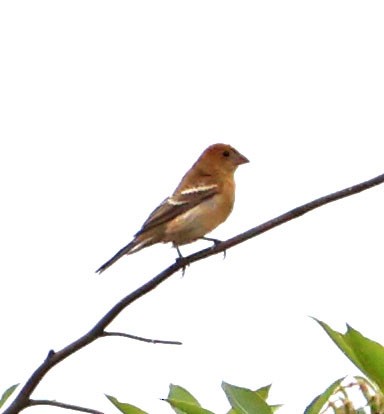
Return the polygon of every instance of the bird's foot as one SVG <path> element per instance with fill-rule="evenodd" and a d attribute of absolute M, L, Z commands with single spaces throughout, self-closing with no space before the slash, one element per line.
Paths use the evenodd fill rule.
<path fill-rule="evenodd" d="M 221 240 L 213 238 L 207 237 L 202 237 L 201 239 L 208 241 L 210 241 L 214 243 L 212 247 L 215 247 L 221 244 L 222 242 Z M 224 255 L 223 259 L 227 258 L 226 257 L 226 250 L 223 251 L 223 257 Z"/>
<path fill-rule="evenodd" d="M 185 274 L 186 268 L 191 264 L 187 262 L 186 261 L 186 260 L 182 254 L 178 246 L 177 245 L 173 246 L 176 248 L 178 255 L 178 256 L 175 261 L 177 263 L 175 264 L 181 265 L 182 274 L 182 278 Z"/>
<path fill-rule="evenodd" d="M 186 262 L 184 257 L 179 257 L 177 258 L 176 259 L 176 264 L 180 265 L 181 266 L 182 276 L 183 277 L 184 277 L 187 266 L 188 266 L 191 264 Z"/>

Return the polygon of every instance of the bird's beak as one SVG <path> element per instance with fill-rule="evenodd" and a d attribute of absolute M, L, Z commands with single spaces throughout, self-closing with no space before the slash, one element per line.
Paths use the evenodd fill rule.
<path fill-rule="evenodd" d="M 236 161 L 235 159 L 236 165 L 239 165 L 244 164 L 250 162 L 245 156 L 238 152 L 237 151 Z"/>

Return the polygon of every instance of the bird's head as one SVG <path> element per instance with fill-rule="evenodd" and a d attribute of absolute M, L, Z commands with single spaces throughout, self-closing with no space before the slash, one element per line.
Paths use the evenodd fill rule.
<path fill-rule="evenodd" d="M 239 165 L 250 162 L 247 158 L 230 145 L 220 143 L 212 145 L 205 150 L 199 159 L 200 163 L 209 168 L 212 168 L 227 172 L 233 173 Z"/>

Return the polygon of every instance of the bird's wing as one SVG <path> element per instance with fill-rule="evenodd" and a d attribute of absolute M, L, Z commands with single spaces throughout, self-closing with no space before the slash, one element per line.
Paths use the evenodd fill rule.
<path fill-rule="evenodd" d="M 204 201 L 214 196 L 218 191 L 218 184 L 210 184 L 208 185 L 203 185 L 187 188 L 167 198 L 152 212 L 139 231 L 135 235 L 135 237 L 157 226 L 165 223 L 184 213 Z"/>

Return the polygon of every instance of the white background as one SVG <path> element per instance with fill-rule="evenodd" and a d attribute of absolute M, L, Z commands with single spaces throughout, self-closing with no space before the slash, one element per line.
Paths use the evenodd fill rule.
<path fill-rule="evenodd" d="M 96 1 L 1 1 L 0 6 L 0 137 L 1 210 L 0 221 L 1 281 L 0 319 L 1 328 L 0 389 L 26 380 L 51 349 L 60 349 L 90 329 L 113 304 L 173 262 L 176 252 L 168 245 L 159 245 L 124 258 L 99 277 L 93 271 L 130 240 L 154 207 L 168 195 L 205 147 L 216 142 L 230 143 L 252 161 L 237 171 L 237 198 L 233 215 L 211 235 L 224 240 L 305 202 L 383 173 L 384 46 L 384 7 L 381 1 Z M 322 208 L 228 251 L 225 261 L 220 254 L 189 267 L 184 278 L 178 274 L 123 312 L 110 328 L 148 337 L 183 341 L 182 347 L 145 344 L 120 338 L 101 339 L 66 360 L 46 376 L 32 397 L 54 399 L 117 413 L 102 394 L 108 393 L 154 414 L 171 413 L 171 409 L 159 399 L 167 396 L 169 382 L 189 388 L 204 406 L 220 414 L 229 408 L 220 386 L 221 380 L 254 389 L 273 382 L 270 403 L 285 403 L 280 414 L 299 413 L 336 378 L 358 372 L 309 316 L 314 316 L 343 331 L 345 322 L 383 344 L 383 186 Z M 206 242 L 184 247 L 185 254 L 206 247 Z M 50 413 L 60 409 L 38 407 L 27 412 Z"/>

